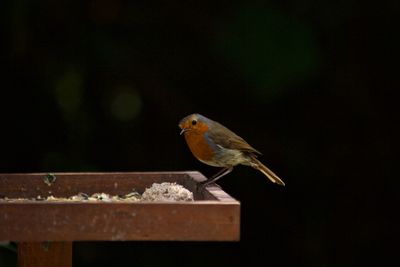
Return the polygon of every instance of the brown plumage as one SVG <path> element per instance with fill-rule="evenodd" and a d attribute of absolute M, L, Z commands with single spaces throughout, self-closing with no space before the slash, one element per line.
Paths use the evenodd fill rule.
<path fill-rule="evenodd" d="M 217 167 L 224 168 L 207 183 L 213 182 L 232 171 L 233 167 L 239 164 L 250 166 L 260 171 L 270 179 L 274 183 L 281 185 L 286 185 L 277 175 L 264 165 L 257 159 L 257 154 L 262 154 L 248 144 L 245 140 L 224 126 L 199 114 L 191 114 L 180 121 L 179 126 L 182 130 L 180 134 L 184 134 L 187 143 L 192 153 L 197 159 L 206 164 Z"/>

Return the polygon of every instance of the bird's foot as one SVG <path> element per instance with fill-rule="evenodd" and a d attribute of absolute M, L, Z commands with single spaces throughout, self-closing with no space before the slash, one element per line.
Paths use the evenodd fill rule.
<path fill-rule="evenodd" d="M 208 185 L 210 184 L 210 181 L 204 181 L 206 182 L 201 182 L 197 184 L 197 191 L 198 193 L 202 193 L 207 186 Z"/>

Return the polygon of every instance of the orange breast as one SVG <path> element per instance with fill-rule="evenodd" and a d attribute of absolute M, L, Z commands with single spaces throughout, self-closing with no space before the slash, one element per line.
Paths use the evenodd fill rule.
<path fill-rule="evenodd" d="M 199 133 L 195 133 L 188 131 L 190 132 L 185 133 L 185 138 L 188 145 L 191 151 L 195 157 L 201 161 L 212 161 L 214 157 L 214 152 L 210 145 L 206 142 L 208 141 L 202 136 L 204 135 Z"/>

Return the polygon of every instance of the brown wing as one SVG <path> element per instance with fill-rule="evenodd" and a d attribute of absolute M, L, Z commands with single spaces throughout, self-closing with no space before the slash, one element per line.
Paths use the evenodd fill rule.
<path fill-rule="evenodd" d="M 210 130 L 208 131 L 208 135 L 211 140 L 216 144 L 228 149 L 235 149 L 246 152 L 261 154 L 261 153 L 248 144 L 245 140 L 224 126 L 220 124 L 217 122 L 213 122 L 213 123 Z"/>

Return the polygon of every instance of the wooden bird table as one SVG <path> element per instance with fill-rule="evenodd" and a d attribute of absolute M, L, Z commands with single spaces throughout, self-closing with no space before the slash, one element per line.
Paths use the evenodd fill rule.
<path fill-rule="evenodd" d="M 63 201 L 59 202 L 26 200 L 12 201 L 0 201 L 0 241 L 18 241 L 18 267 L 53 266 L 63 267 L 72 266 L 72 241 L 137 241 L 141 240 L 174 241 L 238 241 L 240 237 L 240 203 L 231 197 L 215 184 L 208 185 L 202 193 L 196 191 L 196 184 L 206 179 L 200 172 L 128 172 L 126 173 L 55 173 L 52 182 L 48 180 L 49 176 L 45 173 L 13 174 L 0 174 L 0 198 L 32 198 L 52 196 L 67 197 L 83 192 L 87 194 L 102 192 L 114 195 L 127 194 L 134 189 L 141 193 L 154 183 L 175 182 L 182 185 L 194 193 L 194 202 L 95 202 L 81 201 L 75 202 Z"/>

